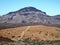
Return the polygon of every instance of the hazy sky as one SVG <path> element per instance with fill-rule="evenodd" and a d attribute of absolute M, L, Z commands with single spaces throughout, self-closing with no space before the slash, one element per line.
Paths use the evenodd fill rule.
<path fill-rule="evenodd" d="M 60 0 L 0 0 L 0 15 L 1 15 L 5 14 L 9 12 L 18 10 L 24 7 L 28 7 L 31 6 L 41 10 L 44 11 L 49 15 L 55 15 L 60 14 Z"/>

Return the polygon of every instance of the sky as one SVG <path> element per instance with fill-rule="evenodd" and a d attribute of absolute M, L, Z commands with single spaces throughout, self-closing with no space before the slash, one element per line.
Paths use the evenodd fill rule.
<path fill-rule="evenodd" d="M 49 15 L 52 16 L 60 14 L 60 0 L 0 0 L 0 16 L 1 16 L 10 12 L 16 11 L 22 8 L 27 7 L 34 7 L 45 12 Z"/>

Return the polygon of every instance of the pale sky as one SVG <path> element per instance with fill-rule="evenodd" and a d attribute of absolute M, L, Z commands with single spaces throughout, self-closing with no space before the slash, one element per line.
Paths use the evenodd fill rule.
<path fill-rule="evenodd" d="M 30 7 L 34 7 L 45 12 L 49 15 L 53 16 L 54 15 L 60 14 L 60 0 L 0 0 L 0 15 L 3 15 L 8 13 L 9 12 L 16 11 L 22 8 L 32 6 Z"/>

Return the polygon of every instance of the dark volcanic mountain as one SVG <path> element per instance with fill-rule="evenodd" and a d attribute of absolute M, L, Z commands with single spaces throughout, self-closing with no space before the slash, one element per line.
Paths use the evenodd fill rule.
<path fill-rule="evenodd" d="M 47 12 L 44 12 L 33 7 L 27 7 L 23 8 L 17 11 L 13 12 L 9 12 L 8 14 L 1 16 L 0 17 L 0 23 L 5 23 L 18 24 L 28 24 L 26 25 L 33 24 L 39 24 L 52 25 L 60 25 L 60 15 L 54 16 L 49 16 L 45 13 Z"/>

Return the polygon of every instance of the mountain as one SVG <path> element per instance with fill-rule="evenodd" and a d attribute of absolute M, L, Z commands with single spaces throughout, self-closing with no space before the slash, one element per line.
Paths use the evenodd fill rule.
<path fill-rule="evenodd" d="M 1 16 L 0 17 L 0 23 L 4 23 L 15 24 L 19 24 L 23 25 L 24 24 L 28 25 L 31 24 L 29 25 L 35 24 L 39 24 L 52 25 L 60 25 L 60 15 L 54 16 L 50 16 L 45 13 L 47 12 L 44 12 L 36 8 L 32 7 L 26 7 L 24 8 L 23 8 L 17 11 L 13 12 L 9 12 L 8 14 Z"/>
<path fill-rule="evenodd" d="M 45 13 L 47 12 L 44 12 L 36 8 L 32 7 L 26 7 L 24 8 L 23 8 L 17 11 L 11 12 L 9 12 L 9 13 L 2 16 L 0 16 L 0 44 L 2 45 L 6 45 L 4 44 L 9 45 L 59 45 L 60 43 L 60 28 L 59 28 L 60 26 L 60 15 L 53 16 L 49 16 L 49 15 Z M 59 26 L 59 27 L 52 27 L 54 26 Z M 6 29 L 7 28 L 9 29 Z"/>

